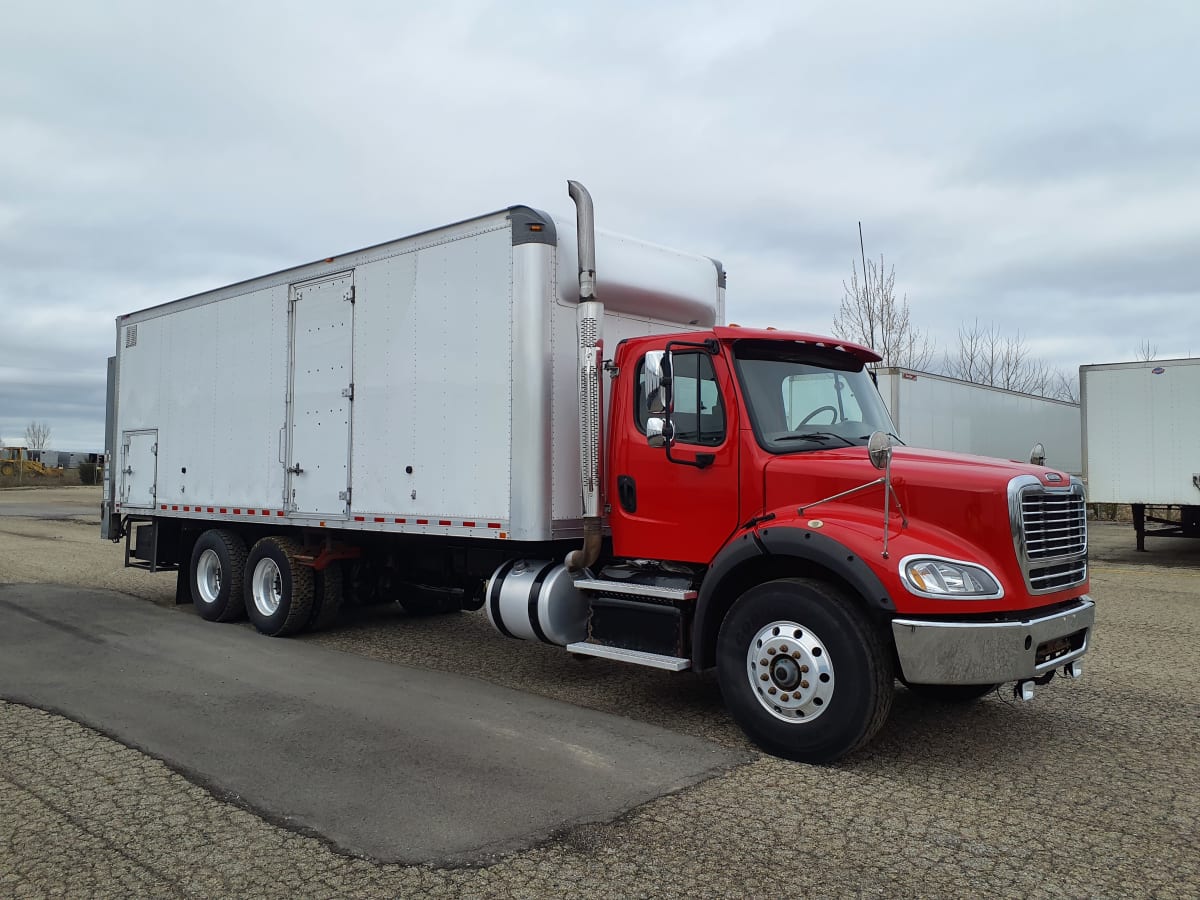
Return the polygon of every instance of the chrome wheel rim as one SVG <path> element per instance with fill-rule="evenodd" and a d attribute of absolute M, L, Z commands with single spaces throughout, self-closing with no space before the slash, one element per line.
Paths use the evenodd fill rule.
<path fill-rule="evenodd" d="M 264 558 L 259 561 L 255 567 L 251 583 L 253 601 L 258 612 L 267 617 L 272 616 L 278 610 L 282 597 L 282 580 L 280 570 L 275 561 L 269 558 Z"/>
<path fill-rule="evenodd" d="M 828 709 L 834 690 L 834 674 L 833 665 L 826 648 L 817 635 L 798 623 L 780 619 L 761 628 L 750 643 L 747 655 L 747 673 L 751 688 L 761 705 L 775 718 L 793 724 L 811 721 Z"/>
<path fill-rule="evenodd" d="M 211 549 L 205 549 L 201 555 L 197 565 L 196 578 L 196 584 L 200 598 L 206 604 L 216 603 L 220 593 L 222 582 L 222 569 L 220 559 L 216 552 Z"/>

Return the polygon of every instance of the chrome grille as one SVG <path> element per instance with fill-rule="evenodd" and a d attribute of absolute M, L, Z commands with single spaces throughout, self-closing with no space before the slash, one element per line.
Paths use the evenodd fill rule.
<path fill-rule="evenodd" d="M 1035 591 L 1046 592 L 1063 588 L 1082 582 L 1087 574 L 1087 566 L 1086 559 L 1080 559 L 1069 563 L 1033 568 L 1028 571 L 1028 580 Z"/>
<path fill-rule="evenodd" d="M 1086 510 L 1083 496 L 1079 493 L 1062 493 L 1052 494 L 1041 491 L 1025 489 L 1021 494 L 1021 514 L 1027 558 L 1032 561 L 1072 555 L 1086 551 Z"/>
<path fill-rule="evenodd" d="M 1023 475 L 1010 480 L 1008 492 L 1010 516 L 1014 545 L 1027 587 L 1032 594 L 1044 594 L 1065 589 L 1084 582 L 1087 578 L 1087 542 L 1086 501 L 1082 485 L 1077 479 L 1063 488 L 1047 488 L 1034 475 Z"/>

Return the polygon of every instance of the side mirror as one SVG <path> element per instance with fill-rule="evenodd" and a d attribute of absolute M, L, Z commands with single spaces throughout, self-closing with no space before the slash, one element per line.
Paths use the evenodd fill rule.
<path fill-rule="evenodd" d="M 670 427 L 666 419 L 661 417 L 649 417 L 646 423 L 647 444 L 653 448 L 663 448 L 669 445 L 672 436 Z"/>
<path fill-rule="evenodd" d="M 1046 451 L 1044 446 L 1040 441 L 1033 446 L 1029 459 L 1030 463 L 1039 466 L 1044 466 L 1046 458 Z"/>
<path fill-rule="evenodd" d="M 891 459 L 893 448 L 890 436 L 882 431 L 875 431 L 870 436 L 868 442 L 868 455 L 873 466 L 877 469 L 882 470 L 886 469 Z"/>
<path fill-rule="evenodd" d="M 666 351 L 650 351 L 646 354 L 644 366 L 644 397 L 649 412 L 653 415 L 662 415 L 669 409 L 671 398 L 672 362 L 670 353 Z"/>

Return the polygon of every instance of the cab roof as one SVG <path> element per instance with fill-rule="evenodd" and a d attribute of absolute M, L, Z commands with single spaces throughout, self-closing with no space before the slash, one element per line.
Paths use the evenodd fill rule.
<path fill-rule="evenodd" d="M 799 332 L 785 331 L 772 328 L 747 328 L 736 325 L 715 326 L 712 330 L 717 338 L 723 342 L 746 340 L 788 341 L 846 352 L 866 363 L 880 362 L 883 358 L 870 348 L 860 344 L 832 337 Z"/>

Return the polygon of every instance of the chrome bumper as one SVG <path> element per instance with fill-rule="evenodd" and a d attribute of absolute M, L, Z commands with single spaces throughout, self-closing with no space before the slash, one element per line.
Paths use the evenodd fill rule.
<path fill-rule="evenodd" d="M 1094 622 L 1094 602 L 1085 595 L 1073 607 L 1043 617 L 994 622 L 949 622 L 899 618 L 892 621 L 892 628 L 902 673 L 908 682 L 923 684 L 972 684 L 1001 683 L 1038 677 L 1084 655 L 1088 647 Z"/>

